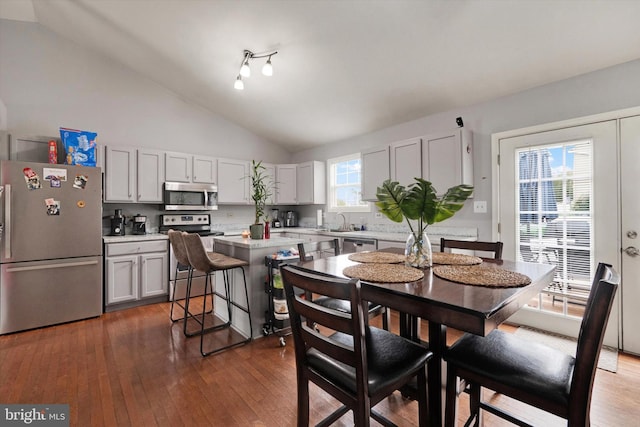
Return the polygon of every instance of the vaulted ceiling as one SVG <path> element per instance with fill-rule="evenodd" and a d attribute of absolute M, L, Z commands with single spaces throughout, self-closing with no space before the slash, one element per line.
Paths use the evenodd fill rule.
<path fill-rule="evenodd" d="M 470 105 L 640 58 L 640 1 L 630 0 L 368 0 L 154 0 L 1 0 L 0 17 L 36 21 L 47 28 L 122 63 L 183 97 L 294 152 L 325 143 L 335 142 L 428 115 Z M 257 52 L 279 50 L 272 60 L 275 75 L 267 78 L 260 73 L 263 60 L 252 61 L 252 76 L 244 80 L 244 91 L 233 89 L 245 48 Z"/>

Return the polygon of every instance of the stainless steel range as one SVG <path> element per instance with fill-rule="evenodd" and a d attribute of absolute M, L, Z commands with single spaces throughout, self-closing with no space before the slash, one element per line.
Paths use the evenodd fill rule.
<path fill-rule="evenodd" d="M 213 251 L 214 243 L 214 236 L 224 235 L 222 231 L 211 230 L 211 219 L 209 214 L 165 214 L 160 216 L 160 224 L 159 231 L 166 234 L 170 230 L 175 230 L 201 234 L 200 235 L 207 251 Z M 187 268 L 181 266 L 178 272 L 176 281 L 176 273 L 177 261 L 171 247 L 170 252 L 170 291 L 169 296 L 173 295 L 173 287 L 177 285 L 176 294 L 176 299 L 183 299 L 185 295 L 187 276 Z M 193 275 L 192 290 L 191 295 L 195 296 L 204 294 L 205 274 L 196 270 Z"/>

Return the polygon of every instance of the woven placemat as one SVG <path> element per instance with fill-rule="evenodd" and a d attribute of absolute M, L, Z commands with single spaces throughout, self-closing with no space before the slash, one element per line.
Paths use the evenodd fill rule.
<path fill-rule="evenodd" d="M 442 265 L 433 268 L 433 273 L 437 276 L 450 281 L 464 284 L 489 287 L 500 287 L 504 288 L 525 286 L 531 283 L 531 279 L 525 275 L 493 266 L 482 265 L 468 266 L 458 266 Z"/>
<path fill-rule="evenodd" d="M 368 263 L 378 263 L 389 264 L 404 263 L 405 259 L 404 255 L 386 252 L 359 252 L 348 255 L 348 259 L 355 262 Z"/>
<path fill-rule="evenodd" d="M 432 260 L 433 264 L 446 265 L 473 265 L 482 263 L 482 259 L 478 257 L 462 254 L 442 252 L 433 252 Z"/>
<path fill-rule="evenodd" d="M 348 267 L 343 270 L 344 275 L 351 278 L 355 278 L 369 282 L 390 283 L 404 283 L 417 281 L 424 277 L 424 271 L 402 265 L 394 264 L 378 264 L 370 263 L 368 264 L 360 264 Z"/>

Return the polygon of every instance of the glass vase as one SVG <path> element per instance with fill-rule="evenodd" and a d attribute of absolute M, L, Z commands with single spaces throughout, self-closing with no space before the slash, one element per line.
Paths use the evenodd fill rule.
<path fill-rule="evenodd" d="M 415 233 L 410 233 L 406 241 L 405 252 L 405 265 L 417 268 L 428 268 L 432 266 L 432 252 L 431 243 L 425 231 L 420 236 L 420 238 L 417 238 Z"/>

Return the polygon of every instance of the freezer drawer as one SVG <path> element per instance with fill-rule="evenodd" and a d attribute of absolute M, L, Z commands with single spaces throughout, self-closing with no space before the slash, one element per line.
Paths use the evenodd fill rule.
<path fill-rule="evenodd" d="M 96 256 L 50 261 L 40 261 L 4 264 L 0 268 L 0 334 L 8 333 L 102 315 L 102 257 Z"/>

